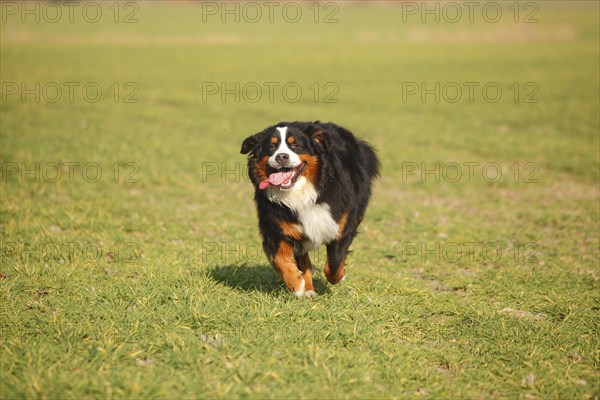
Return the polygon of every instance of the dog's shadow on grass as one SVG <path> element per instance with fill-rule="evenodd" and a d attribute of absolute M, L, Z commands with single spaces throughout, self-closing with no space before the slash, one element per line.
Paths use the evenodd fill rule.
<path fill-rule="evenodd" d="M 275 294 L 289 291 L 279 274 L 269 265 L 226 265 L 220 266 L 218 265 L 208 271 L 208 276 L 215 281 L 234 289 L 246 292 L 256 291 Z M 320 294 L 325 294 L 331 291 L 317 276 L 316 280 L 313 274 L 313 283 L 316 291 Z"/>

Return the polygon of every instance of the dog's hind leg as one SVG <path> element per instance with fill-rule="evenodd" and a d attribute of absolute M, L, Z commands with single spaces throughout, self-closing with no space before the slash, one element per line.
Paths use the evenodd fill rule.
<path fill-rule="evenodd" d="M 327 258 L 324 271 L 328 281 L 333 284 L 338 283 L 344 279 L 346 273 L 345 262 L 349 247 L 352 241 L 353 235 L 349 235 L 327 245 Z"/>

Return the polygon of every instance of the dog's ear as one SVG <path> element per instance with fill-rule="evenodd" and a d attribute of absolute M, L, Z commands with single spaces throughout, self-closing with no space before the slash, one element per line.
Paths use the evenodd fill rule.
<path fill-rule="evenodd" d="M 260 132 L 250 136 L 243 141 L 241 149 L 241 154 L 247 154 L 254 150 L 257 146 L 263 137 L 265 133 L 265 131 L 261 131 L 263 132 Z"/>
<path fill-rule="evenodd" d="M 308 136 L 309 136 L 311 141 L 320 152 L 324 152 L 328 151 L 329 147 L 329 136 L 327 132 L 322 129 L 313 126 L 313 127 L 309 128 Z"/>

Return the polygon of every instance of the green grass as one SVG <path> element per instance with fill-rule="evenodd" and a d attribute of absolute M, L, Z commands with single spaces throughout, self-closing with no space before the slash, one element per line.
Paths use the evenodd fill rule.
<path fill-rule="evenodd" d="M 22 23 L 14 16 L 1 24 L 0 70 L 4 97 L 7 83 L 97 82 L 105 92 L 99 102 L 87 103 L 76 90 L 74 101 L 22 102 L 17 94 L 2 100 L 0 118 L 2 172 L 0 218 L 2 249 L 0 289 L 0 398 L 411 398 L 596 398 L 600 397 L 599 194 L 599 40 L 597 3 L 541 3 L 536 24 L 470 22 L 421 24 L 416 18 L 403 23 L 400 6 L 382 8 L 346 3 L 336 15 L 340 23 L 315 25 L 308 16 L 298 23 L 221 23 L 216 17 L 203 24 L 200 5 L 141 3 L 135 24 L 113 24 L 110 13 L 98 23 Z M 317 275 L 317 299 L 296 301 L 257 249 L 260 245 L 250 184 L 242 176 L 241 140 L 278 120 L 335 120 L 377 147 L 383 169 L 349 261 L 347 281 L 338 286 L 328 286 L 322 273 Z M 403 100 L 401 83 L 496 82 L 504 91 L 497 103 L 485 102 L 478 91 L 473 102 L 420 101 L 419 95 Z M 286 102 L 278 91 L 272 103 L 266 96 L 256 103 L 212 96 L 203 101 L 202 88 L 204 83 L 297 82 L 304 91 L 298 103 Z M 408 162 L 428 167 L 464 162 L 498 163 L 504 176 L 495 184 L 477 175 L 473 182 L 402 177 Z M 52 163 L 77 162 L 71 183 L 66 170 L 58 182 L 8 172 L 14 165 L 32 168 L 37 161 L 42 168 Z M 537 103 L 513 102 L 510 85 L 537 84 Z M 103 174 L 96 184 L 83 180 L 81 166 L 97 162 Z M 123 103 L 126 82 L 137 84 L 136 103 Z M 327 81 L 337 84 L 336 103 L 323 103 Z M 525 182 L 529 163 L 536 168 L 535 182 Z M 482 252 L 485 245 L 501 248 L 499 257 Z M 116 82 L 121 90 L 118 103 L 108 89 Z M 310 88 L 316 81 L 322 90 L 316 103 Z M 317 268 L 323 269 L 323 250 L 315 255 Z M 123 182 L 136 165 L 135 182 Z M 222 178 L 223 164 L 234 172 Z M 450 251 L 462 249 L 460 260 Z M 115 164 L 121 174 L 114 183 Z M 521 175 L 514 180 L 515 162 Z"/>

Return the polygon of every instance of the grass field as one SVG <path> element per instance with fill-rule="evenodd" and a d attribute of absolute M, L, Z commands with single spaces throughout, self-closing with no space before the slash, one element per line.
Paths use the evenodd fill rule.
<path fill-rule="evenodd" d="M 396 3 L 304 5 L 301 19 L 278 2 L 270 22 L 267 5 L 257 2 L 264 15 L 255 22 L 253 10 L 229 4 L 234 14 L 222 14 L 224 3 L 109 3 L 94 24 L 94 8 L 73 7 L 73 23 L 64 5 L 59 21 L 45 3 L 30 3 L 34 13 L 23 15 L 24 3 L 1 3 L 1 131 L 0 398 L 13 398 L 596 398 L 600 398 L 599 139 L 599 16 L 597 2 L 520 2 L 515 24 L 515 5 L 507 2 L 497 23 L 475 11 L 473 22 L 441 15 L 440 22 Z M 337 121 L 374 145 L 382 162 L 382 173 L 348 263 L 348 278 L 342 285 L 328 286 L 322 273 L 317 275 L 317 299 L 296 301 L 261 253 L 251 184 L 246 181 L 240 147 L 242 139 L 280 120 Z M 323 251 L 312 255 L 322 271 Z"/>

